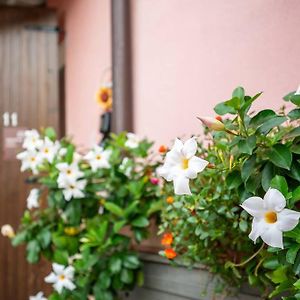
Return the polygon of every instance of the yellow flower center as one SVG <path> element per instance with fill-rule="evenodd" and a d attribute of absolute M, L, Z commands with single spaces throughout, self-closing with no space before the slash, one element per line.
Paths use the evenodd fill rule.
<path fill-rule="evenodd" d="M 96 158 L 98 160 L 102 159 L 101 158 L 101 155 L 97 155 Z"/>
<path fill-rule="evenodd" d="M 76 187 L 74 185 L 70 185 L 70 189 L 74 189 Z"/>
<path fill-rule="evenodd" d="M 277 222 L 277 216 L 276 212 L 272 211 L 269 211 L 265 213 L 264 218 L 267 223 L 272 224 Z"/>
<path fill-rule="evenodd" d="M 65 275 L 60 275 L 59 278 L 59 280 L 64 280 L 65 279 Z"/>
<path fill-rule="evenodd" d="M 69 168 L 66 173 L 67 173 L 69 176 L 72 172 Z"/>
<path fill-rule="evenodd" d="M 34 162 L 35 161 L 35 157 L 31 157 L 31 161 Z"/>
<path fill-rule="evenodd" d="M 45 153 L 49 153 L 49 149 L 47 147 L 44 151 Z"/>
<path fill-rule="evenodd" d="M 185 169 L 183 170 L 188 169 L 189 165 L 189 160 L 185 158 L 183 158 L 182 161 L 182 169 Z"/>

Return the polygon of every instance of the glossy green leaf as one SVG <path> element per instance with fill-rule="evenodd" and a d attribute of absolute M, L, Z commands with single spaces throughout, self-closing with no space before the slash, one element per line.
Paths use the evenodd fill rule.
<path fill-rule="evenodd" d="M 117 216 L 122 217 L 124 216 L 124 210 L 119 206 L 114 203 L 110 202 L 105 202 L 104 206 L 105 208 L 106 209 L 112 213 Z"/>
<path fill-rule="evenodd" d="M 251 155 L 253 151 L 256 146 L 256 137 L 257 136 L 253 135 L 248 137 L 244 139 L 243 139 L 238 142 L 238 147 L 240 152 L 243 153 Z"/>
<path fill-rule="evenodd" d="M 281 168 L 289 170 L 291 165 L 292 159 L 292 155 L 288 147 L 282 144 L 277 144 L 272 147 L 270 153 L 269 151 L 268 156 L 271 162 L 275 165 Z"/>
<path fill-rule="evenodd" d="M 288 187 L 286 179 L 282 176 L 276 175 L 272 180 L 270 186 L 278 190 L 286 197 L 288 193 Z"/>
<path fill-rule="evenodd" d="M 149 224 L 149 220 L 145 217 L 141 216 L 133 220 L 131 224 L 133 225 L 131 226 L 138 227 L 147 227 Z"/>

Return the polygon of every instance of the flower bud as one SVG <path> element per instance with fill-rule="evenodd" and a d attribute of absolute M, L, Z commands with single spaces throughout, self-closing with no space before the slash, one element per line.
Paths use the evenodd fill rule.
<path fill-rule="evenodd" d="M 168 149 L 167 148 L 165 145 L 161 145 L 158 150 L 159 152 L 159 153 L 163 154 L 167 152 Z"/>
<path fill-rule="evenodd" d="M 15 237 L 15 233 L 14 230 L 11 225 L 7 224 L 5 226 L 4 224 L 1 228 L 1 234 L 5 237 L 11 238 Z"/>
<path fill-rule="evenodd" d="M 151 177 L 153 178 L 150 178 L 150 182 L 154 185 L 158 185 L 159 183 L 159 179 L 155 177 Z"/>
<path fill-rule="evenodd" d="M 206 126 L 210 129 L 217 131 L 223 131 L 225 130 L 225 126 L 222 122 L 217 119 L 209 117 L 198 117 L 199 120 Z"/>

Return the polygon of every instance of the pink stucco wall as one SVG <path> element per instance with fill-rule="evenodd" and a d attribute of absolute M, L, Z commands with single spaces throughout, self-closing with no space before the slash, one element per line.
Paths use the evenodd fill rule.
<path fill-rule="evenodd" d="M 241 84 L 252 94 L 264 90 L 264 97 L 258 101 L 257 106 L 261 108 L 270 106 L 277 108 L 282 105 L 281 96 L 297 87 L 300 82 L 300 0 L 251 0 L 246 1 L 236 0 L 162 0 L 158 1 L 148 0 L 134 0 L 132 9 L 134 45 L 134 83 L 135 124 L 137 133 L 167 144 L 173 137 L 200 132 L 200 125 L 195 117 L 199 115 L 212 115 L 214 105 L 230 96 L 232 89 Z"/>
<path fill-rule="evenodd" d="M 110 0 L 48 0 L 48 6 L 57 8 L 59 16 L 64 18 L 66 37 L 65 35 L 66 93 L 66 125 L 67 133 L 74 137 L 74 141 L 79 145 L 85 146 L 89 146 L 98 142 L 98 134 L 100 110 L 95 100 L 95 96 L 96 92 L 100 86 L 103 75 L 107 69 L 111 67 L 110 10 Z"/>

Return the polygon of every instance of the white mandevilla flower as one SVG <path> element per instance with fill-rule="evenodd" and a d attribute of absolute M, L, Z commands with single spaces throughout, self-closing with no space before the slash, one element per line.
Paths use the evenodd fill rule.
<path fill-rule="evenodd" d="M 138 147 L 139 145 L 139 140 L 137 136 L 133 133 L 127 133 L 127 141 L 125 142 L 125 146 L 129 148 L 132 148 L 133 149 Z"/>
<path fill-rule="evenodd" d="M 133 169 L 132 164 L 131 166 L 130 159 L 127 157 L 125 157 L 122 161 L 121 165 L 119 166 L 119 170 L 123 173 L 128 177 L 130 177 L 131 173 Z"/>
<path fill-rule="evenodd" d="M 202 171 L 208 165 L 208 161 L 195 156 L 197 149 L 197 143 L 194 137 L 188 140 L 183 144 L 182 140 L 176 139 L 173 147 L 166 155 L 165 163 L 162 167 L 158 169 L 158 174 L 163 177 L 168 181 L 173 181 L 174 185 L 175 194 L 180 195 L 186 194 L 191 195 L 189 184 L 189 179 L 195 179 L 198 173 Z"/>
<path fill-rule="evenodd" d="M 294 95 L 300 95 L 300 84 L 299 86 Z"/>
<path fill-rule="evenodd" d="M 28 150 L 34 150 L 40 147 L 43 143 L 37 130 L 33 129 L 34 130 L 29 130 L 25 131 L 24 136 L 23 148 L 27 149 Z"/>
<path fill-rule="evenodd" d="M 102 168 L 110 168 L 110 166 L 109 159 L 111 155 L 111 151 L 109 150 L 105 150 L 101 147 L 99 146 L 95 146 L 92 150 L 88 152 L 88 154 L 84 157 L 89 163 L 91 167 L 94 172 Z"/>
<path fill-rule="evenodd" d="M 43 143 L 39 149 L 41 158 L 46 160 L 50 163 L 52 163 L 59 150 L 60 146 L 59 142 L 55 142 L 55 143 L 48 138 L 49 137 L 45 137 L 45 139 L 43 142 Z"/>
<path fill-rule="evenodd" d="M 12 238 L 16 235 L 15 234 L 14 230 L 11 225 L 7 224 L 6 224 L 2 226 L 1 229 L 1 234 L 5 237 Z"/>
<path fill-rule="evenodd" d="M 84 180 L 77 180 L 66 182 L 60 182 L 58 186 L 63 189 L 63 191 L 64 197 L 66 201 L 70 201 L 72 197 L 73 198 L 84 198 L 85 195 L 83 191 L 87 183 L 87 181 L 83 179 Z"/>
<path fill-rule="evenodd" d="M 75 270 L 73 266 L 69 266 L 65 267 L 65 266 L 55 263 L 53 263 L 52 266 L 54 272 L 53 272 L 45 278 L 45 282 L 53 284 L 53 288 L 60 294 L 62 292 L 63 288 L 65 288 L 69 290 L 74 290 L 76 287 L 74 283 L 73 284 L 74 274 Z"/>
<path fill-rule="evenodd" d="M 299 221 L 300 213 L 286 208 L 286 200 L 280 191 L 276 189 L 270 188 L 265 195 L 263 199 L 259 197 L 250 197 L 242 203 L 241 207 L 254 217 L 252 225 L 252 229 L 249 235 L 249 238 L 256 242 L 257 238 L 261 237 L 266 244 L 273 247 L 283 248 L 283 233 L 281 232 L 289 231 L 296 227 Z"/>
<path fill-rule="evenodd" d="M 42 159 L 40 155 L 40 153 L 35 150 L 26 150 L 16 155 L 17 159 L 21 160 L 22 164 L 21 166 L 21 170 L 22 172 L 29 169 L 34 173 L 32 174 L 38 174 L 38 168 L 41 164 L 42 163 Z"/>
<path fill-rule="evenodd" d="M 42 292 L 37 293 L 35 296 L 31 296 L 30 295 L 29 300 L 46 300 L 48 299 L 44 297 L 44 293 Z"/>
<path fill-rule="evenodd" d="M 73 182 L 79 178 L 83 177 L 84 175 L 85 174 L 81 171 L 80 170 L 77 162 L 74 162 L 70 164 L 66 163 L 58 163 L 56 166 L 56 167 L 60 172 L 57 181 L 59 185 L 63 185 L 68 183 Z"/>
<path fill-rule="evenodd" d="M 37 208 L 39 207 L 39 201 L 38 203 L 39 197 L 39 190 L 37 189 L 32 189 L 30 192 L 28 197 L 27 198 L 27 207 L 28 209 Z"/>

